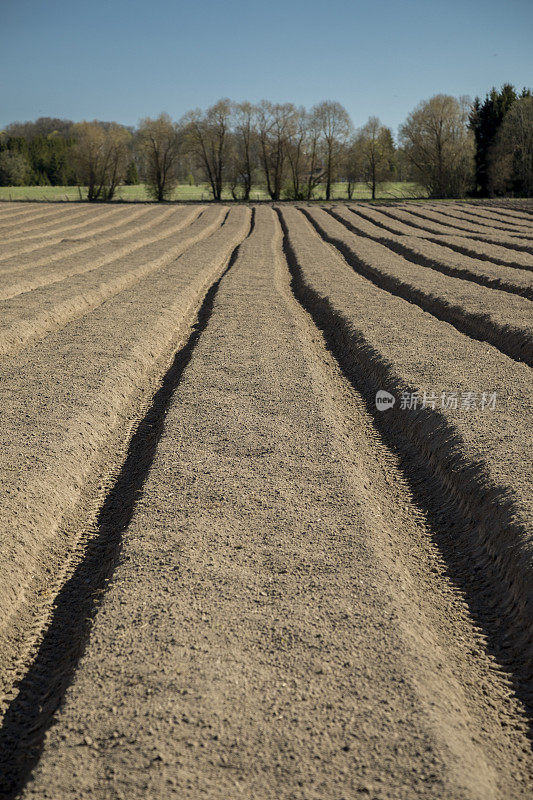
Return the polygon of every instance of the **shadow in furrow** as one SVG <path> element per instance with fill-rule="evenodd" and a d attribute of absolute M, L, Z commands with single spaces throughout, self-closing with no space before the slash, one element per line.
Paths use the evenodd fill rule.
<path fill-rule="evenodd" d="M 533 272 L 533 266 L 526 264 L 521 264 L 514 261 L 501 259 L 495 256 L 480 252 L 473 249 L 467 245 L 468 239 L 464 238 L 466 244 L 462 245 L 455 243 L 451 243 L 435 236 L 427 235 L 425 237 L 428 241 L 456 252 L 463 255 L 498 266 L 500 266 Z M 481 243 L 490 244 L 486 242 Z"/>
<path fill-rule="evenodd" d="M 506 216 L 510 216 L 516 219 L 515 212 L 521 213 L 531 217 L 533 217 L 533 210 L 528 209 L 525 204 L 520 203 L 517 205 L 512 202 L 510 203 L 480 203 L 480 208 L 490 212 L 497 208 L 497 212 Z"/>
<path fill-rule="evenodd" d="M 392 408 L 385 413 L 376 412 L 375 403 L 376 390 L 384 389 L 398 396 L 400 391 L 415 391 L 395 375 L 391 364 L 372 348 L 361 333 L 335 310 L 327 297 L 323 297 L 305 282 L 281 210 L 277 208 L 283 232 L 283 247 L 291 279 L 291 289 L 301 306 L 309 313 L 346 378 L 363 400 L 382 441 L 397 458 L 416 505 L 424 514 L 435 543 L 443 558 L 449 578 L 467 602 L 472 616 L 486 638 L 486 646 L 512 685 L 527 714 L 530 737 L 533 737 L 533 636 L 530 623 L 530 567 L 525 561 L 528 554 L 511 548 L 510 543 L 524 541 L 527 534 L 517 522 L 513 503 L 505 488 L 492 485 L 487 479 L 483 463 L 465 459 L 460 437 L 440 414 L 430 409 L 419 410 L 415 416 Z"/>
<path fill-rule="evenodd" d="M 494 233 L 509 233 L 501 228 L 491 228 L 490 224 L 478 223 L 478 226 L 488 228 L 487 232 L 473 229 L 468 229 L 452 223 L 448 221 L 449 217 L 444 220 L 436 219 L 418 208 L 415 209 L 412 208 L 408 209 L 399 209 L 414 217 L 438 226 L 448 227 L 458 231 L 458 235 L 470 237 L 476 239 L 476 235 L 483 236 L 489 236 Z M 520 232 L 510 231 L 511 235 L 515 235 L 521 238 L 527 238 L 527 233 L 520 236 Z M 451 218 L 457 220 L 458 218 Z"/>
<path fill-rule="evenodd" d="M 462 234 L 456 234 L 460 238 L 469 239 L 486 244 L 498 246 L 507 249 L 523 252 L 530 254 L 533 253 L 533 247 L 518 244 L 514 243 L 490 239 L 488 236 L 481 236 L 469 233 L 465 230 Z M 425 234 L 442 236 L 451 235 L 444 232 L 432 231 L 422 224 L 419 224 L 414 221 L 397 217 L 392 213 L 380 206 L 378 210 L 383 215 L 389 218 L 398 224 L 406 225 L 415 229 L 415 236 L 418 229 Z M 370 218 L 365 217 L 370 221 L 394 233 L 393 228 L 389 228 L 382 222 L 378 223 Z M 492 262 L 497 264 L 502 262 L 491 258 Z M 438 223 L 433 220 L 428 220 L 438 227 Z M 358 208 L 357 213 L 360 213 Z M 366 216 L 362 213 L 361 216 Z"/>
<path fill-rule="evenodd" d="M 439 261 L 434 260 L 414 251 L 408 245 L 377 235 L 373 235 L 361 229 L 344 218 L 333 209 L 326 207 L 321 208 L 350 232 L 381 244 L 411 263 L 453 277 L 469 281 L 485 287 L 525 297 L 533 301 L 533 287 L 521 287 L 501 279 L 477 274 L 470 271 L 466 268 L 456 267 L 451 267 Z"/>
<path fill-rule="evenodd" d="M 454 220 L 461 219 L 466 222 L 468 221 L 483 225 L 497 231 L 501 230 L 519 235 L 528 235 L 527 231 L 519 230 L 525 226 L 519 223 L 492 217 L 492 218 L 480 216 L 479 214 L 463 205 L 459 206 L 460 216 L 455 216 L 446 208 L 439 206 L 439 213 L 447 218 Z M 492 223 L 497 223 L 502 227 L 493 227 Z M 507 225 L 512 226 L 507 228 Z M 464 218 L 466 214 L 467 219 Z"/>
<path fill-rule="evenodd" d="M 177 353 L 150 405 L 131 439 L 124 463 L 98 514 L 96 535 L 89 541 L 83 559 L 56 598 L 52 619 L 34 660 L 17 687 L 18 693 L 7 709 L 0 731 L 0 799 L 13 800 L 19 794 L 37 763 L 43 748 L 45 734 L 66 690 L 72 681 L 88 641 L 97 606 L 119 562 L 123 534 L 129 523 L 154 459 L 168 409 L 198 342 L 210 319 L 220 283 L 236 261 L 242 242 L 233 251 L 225 270 L 207 292 L 187 342 Z M 248 239 L 254 227 L 256 211 L 252 210 Z"/>
<path fill-rule="evenodd" d="M 443 238 L 439 239 L 436 234 L 432 234 L 428 231 L 422 228 L 418 234 L 418 228 L 412 232 L 412 236 L 419 236 L 423 234 L 424 238 L 431 242 L 450 250 L 472 258 L 496 265 L 524 270 L 533 269 L 533 267 L 529 267 L 510 260 L 499 259 L 498 257 L 487 254 L 482 254 L 475 250 L 465 245 L 461 245 L 447 241 Z M 355 208 L 347 206 L 347 210 L 356 216 L 360 217 L 374 225 L 396 236 L 403 237 L 407 235 L 396 228 L 379 221 L 364 213 L 359 206 Z M 378 211 L 400 224 L 402 221 L 386 212 L 381 206 Z M 465 242 L 469 240 L 465 237 L 463 237 Z"/>
<path fill-rule="evenodd" d="M 378 287 L 415 305 L 438 319 L 451 325 L 470 338 L 489 344 L 514 360 L 533 366 L 533 344 L 527 332 L 509 325 L 501 325 L 485 314 L 470 312 L 438 296 L 430 294 L 407 283 L 393 275 L 385 272 L 360 259 L 345 242 L 328 234 L 305 208 L 299 208 L 323 240 L 334 246 L 352 269 Z"/>

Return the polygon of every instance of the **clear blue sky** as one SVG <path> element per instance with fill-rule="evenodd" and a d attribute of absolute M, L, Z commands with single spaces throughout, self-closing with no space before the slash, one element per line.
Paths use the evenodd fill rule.
<path fill-rule="evenodd" d="M 45 116 L 58 116 L 76 120 L 97 118 L 135 125 L 141 117 L 167 111 L 175 120 L 192 107 L 206 107 L 224 95 L 234 99 L 291 101 L 308 107 L 324 99 L 339 100 L 347 109 L 358 127 L 372 114 L 395 129 L 418 102 L 438 92 L 473 96 L 508 81 L 520 87 L 533 84 L 533 3 L 526 0 L 379 0 L 364 2 L 360 0 L 206 0 L 197 3 L 178 0 L 0 0 L 0 125 Z"/>

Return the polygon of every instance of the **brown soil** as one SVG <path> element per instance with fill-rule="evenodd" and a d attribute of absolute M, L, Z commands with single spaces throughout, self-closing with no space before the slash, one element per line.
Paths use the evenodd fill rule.
<path fill-rule="evenodd" d="M 469 280 L 482 286 L 486 286 L 533 299 L 533 280 L 530 273 L 533 269 L 533 257 L 524 254 L 524 265 L 521 269 L 496 264 L 479 256 L 475 258 L 452 249 L 434 239 L 429 239 L 423 236 L 395 234 L 366 219 L 347 206 L 332 206 L 324 209 L 335 218 L 339 220 L 347 229 L 356 234 L 379 242 L 418 266 L 427 267 L 453 277 L 458 277 Z M 419 275 L 425 275 L 423 269 Z"/>
<path fill-rule="evenodd" d="M 9 257 L 0 261 L 2 375 L 0 589 L 0 798 L 84 800 L 189 798 L 439 800 L 529 799 L 533 791 L 532 688 L 531 374 L 525 360 L 531 344 L 528 271 L 464 254 L 457 261 L 439 233 L 438 244 L 400 220 L 406 209 L 358 208 L 183 207 L 114 209 L 111 219 L 92 207 L 18 210 L 0 216 Z M 495 410 L 400 409 L 399 397 L 405 391 L 498 393 Z M 466 248 L 497 246 L 467 237 L 478 225 L 457 206 L 448 215 Z M 528 253 L 512 250 L 503 213 L 489 238 L 507 237 L 504 251 L 521 262 Z M 375 409 L 376 390 L 390 391 L 399 401 L 387 412 Z M 417 206 L 417 224 L 433 228 L 437 207 Z"/>

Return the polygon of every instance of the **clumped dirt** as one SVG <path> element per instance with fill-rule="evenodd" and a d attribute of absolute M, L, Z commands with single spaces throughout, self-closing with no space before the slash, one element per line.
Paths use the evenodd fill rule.
<path fill-rule="evenodd" d="M 0 798 L 71 800 L 198 798 L 373 798 L 377 800 L 529 798 L 533 792 L 532 716 L 531 341 L 531 221 L 526 208 L 430 203 L 393 206 L 122 207 L 0 206 L 0 350 L 2 359 L 0 593 Z M 395 397 L 393 408 L 376 408 L 378 390 Z M 457 393 L 459 407 L 441 406 L 441 394 Z M 430 401 L 405 409 L 401 399 L 413 395 Z M 481 393 L 496 396 L 495 408 L 481 408 Z"/>

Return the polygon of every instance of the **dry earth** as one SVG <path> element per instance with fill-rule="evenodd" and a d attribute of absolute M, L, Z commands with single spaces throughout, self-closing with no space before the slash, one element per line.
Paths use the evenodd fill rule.
<path fill-rule="evenodd" d="M 374 800 L 511 800 L 533 796 L 532 709 L 533 692 L 533 577 L 531 415 L 533 216 L 527 204 L 430 204 L 295 206 L 96 206 L 0 205 L 1 496 L 0 501 L 0 797 L 6 800 L 164 800 L 168 798 Z M 381 411 L 374 400 L 379 389 L 394 395 L 395 406 Z"/>

